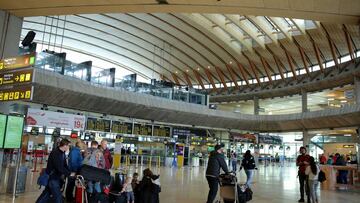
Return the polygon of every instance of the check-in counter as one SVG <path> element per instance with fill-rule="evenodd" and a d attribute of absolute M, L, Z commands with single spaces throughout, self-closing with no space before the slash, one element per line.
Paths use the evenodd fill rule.
<path fill-rule="evenodd" d="M 348 184 L 350 185 L 354 185 L 355 176 L 357 176 L 357 170 L 358 170 L 356 165 L 339 166 L 329 165 L 320 165 L 320 169 L 325 173 L 326 177 L 326 181 L 322 183 L 322 188 L 325 189 L 331 190 L 335 189 L 337 182 L 337 171 L 340 170 L 345 170 L 349 171 L 348 176 Z"/>

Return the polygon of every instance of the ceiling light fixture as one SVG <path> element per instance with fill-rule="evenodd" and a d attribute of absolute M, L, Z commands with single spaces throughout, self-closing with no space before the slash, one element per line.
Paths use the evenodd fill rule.
<path fill-rule="evenodd" d="M 336 99 L 332 98 L 328 98 L 328 101 L 334 101 Z"/>
<path fill-rule="evenodd" d="M 339 102 L 343 103 L 347 103 L 347 101 L 346 100 L 342 100 Z"/>
<path fill-rule="evenodd" d="M 210 69 L 210 66 L 208 66 L 208 69 Z"/>

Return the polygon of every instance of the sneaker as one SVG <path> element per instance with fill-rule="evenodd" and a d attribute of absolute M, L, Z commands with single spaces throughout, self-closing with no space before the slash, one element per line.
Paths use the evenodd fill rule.
<path fill-rule="evenodd" d="M 298 199 L 298 202 L 305 202 L 303 198 L 302 197 L 299 201 Z"/>

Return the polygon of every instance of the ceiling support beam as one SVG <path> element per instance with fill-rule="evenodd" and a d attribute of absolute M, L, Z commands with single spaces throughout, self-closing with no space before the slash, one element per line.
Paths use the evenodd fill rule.
<path fill-rule="evenodd" d="M 215 65 L 215 69 L 224 87 L 224 90 L 227 90 L 227 86 L 226 82 L 224 78 L 224 73 L 216 66 Z"/>
<path fill-rule="evenodd" d="M 258 73 L 253 63 L 248 57 L 244 55 L 247 59 L 249 63 L 250 67 L 251 68 L 253 73 L 254 73 L 256 81 L 257 81 L 258 85 L 260 85 L 260 81 L 259 78 Z"/>
<path fill-rule="evenodd" d="M 269 70 L 269 68 L 267 63 L 265 59 L 261 56 L 259 56 L 261 60 L 262 64 L 264 67 L 264 69 L 268 78 L 270 83 L 272 83 L 271 73 L 270 75 Z"/>
<path fill-rule="evenodd" d="M 202 82 L 201 76 L 198 71 L 197 71 L 193 69 L 193 72 L 198 82 L 202 88 L 202 89 L 206 89 L 205 88 L 203 81 Z"/>
<path fill-rule="evenodd" d="M 319 49 L 315 42 L 313 42 L 313 46 L 315 51 L 316 59 L 317 57 L 318 64 L 320 68 L 321 72 L 325 72 L 324 71 L 323 63 L 321 58 Z"/>
<path fill-rule="evenodd" d="M 173 73 L 171 73 L 171 74 L 176 85 L 180 86 L 180 83 L 177 75 Z"/>
<path fill-rule="evenodd" d="M 351 37 L 345 25 L 343 25 L 343 29 L 345 36 L 349 52 L 351 59 L 353 63 L 355 62 L 354 49 L 353 49 Z"/>
<path fill-rule="evenodd" d="M 237 63 L 238 68 L 243 78 L 243 79 L 247 85 L 248 87 L 249 85 L 249 83 L 248 78 L 244 70 L 244 67 L 241 65 L 243 64 Z"/>
<path fill-rule="evenodd" d="M 183 75 L 186 81 L 188 86 L 191 87 L 193 86 L 188 74 L 185 72 L 183 72 Z"/>
<path fill-rule="evenodd" d="M 211 72 L 207 69 L 206 68 L 204 69 L 209 81 L 210 81 L 211 84 L 213 88 L 213 90 L 217 90 L 214 80 L 213 80 Z"/>
<path fill-rule="evenodd" d="M 279 61 L 279 60 L 274 54 L 273 56 L 274 60 L 278 69 L 280 75 L 283 80 L 285 78 L 282 70 L 282 66 L 280 66 Z"/>
<path fill-rule="evenodd" d="M 309 68 L 306 60 L 304 51 L 302 47 L 300 46 L 298 46 L 298 47 L 301 57 L 305 70 L 308 76 L 310 73 Z"/>
<path fill-rule="evenodd" d="M 288 62 L 291 69 L 291 71 L 293 74 L 293 78 L 296 79 L 297 79 L 296 73 L 292 59 L 291 55 L 290 54 L 285 48 L 286 47 L 281 46 L 284 51 Z"/>
<path fill-rule="evenodd" d="M 239 87 L 236 79 L 234 74 L 235 74 L 234 70 L 233 69 L 230 65 L 226 64 L 226 67 L 229 73 L 233 83 L 234 83 L 234 84 L 237 90 L 238 88 L 239 90 Z"/>

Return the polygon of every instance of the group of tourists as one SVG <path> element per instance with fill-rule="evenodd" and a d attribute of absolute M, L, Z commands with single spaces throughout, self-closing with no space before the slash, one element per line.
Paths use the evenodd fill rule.
<path fill-rule="evenodd" d="M 113 158 L 108 148 L 108 144 L 106 140 L 102 140 L 100 144 L 96 141 L 91 141 L 90 147 L 88 149 L 84 142 L 79 139 L 75 144 L 75 146 L 71 147 L 72 143 L 66 139 L 62 139 L 50 154 L 48 160 L 47 166 L 44 173 L 48 174 L 48 183 L 36 201 L 36 203 L 46 203 L 50 202 L 57 203 L 62 203 L 64 200 L 62 193 L 63 188 L 65 188 L 65 196 L 66 202 L 75 202 L 75 197 L 74 193 L 75 187 L 76 175 L 78 175 L 83 165 L 87 165 L 104 170 L 111 170 L 113 163 Z M 159 176 L 154 175 L 150 169 L 145 169 L 143 172 L 143 177 L 141 181 L 138 181 L 138 174 L 128 175 L 122 186 L 119 195 L 125 194 L 127 203 L 159 203 L 159 192 L 161 191 L 159 179 Z M 89 199 L 100 194 L 108 194 L 109 188 L 112 185 L 104 185 L 99 182 L 93 181 L 86 181 L 86 193 Z"/>

